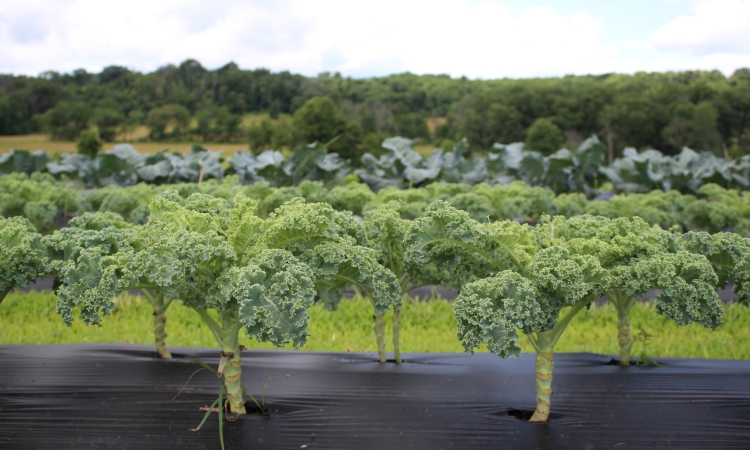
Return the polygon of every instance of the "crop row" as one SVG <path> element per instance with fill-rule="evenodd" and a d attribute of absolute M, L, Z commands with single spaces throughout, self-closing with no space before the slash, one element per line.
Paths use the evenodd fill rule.
<path fill-rule="evenodd" d="M 346 177 L 355 175 L 375 192 L 387 187 L 403 188 L 424 186 L 433 182 L 502 185 L 518 180 L 529 186 L 547 187 L 557 193 L 580 192 L 592 199 L 604 185 L 622 192 L 648 192 L 655 189 L 695 193 L 705 184 L 713 183 L 725 188 L 746 189 L 750 186 L 750 155 L 730 161 L 707 152 L 698 153 L 686 147 L 677 156 L 667 156 L 654 149 L 640 151 L 626 147 L 622 157 L 605 166 L 606 149 L 593 135 L 574 151 L 563 149 L 547 156 L 535 151 L 525 151 L 523 142 L 506 145 L 496 144 L 486 156 L 469 159 L 469 145 L 465 139 L 457 143 L 451 151 L 436 149 L 426 158 L 412 149 L 412 141 L 400 137 L 388 138 L 381 144 L 386 153 L 378 157 L 368 153 L 357 164 L 328 151 L 324 145 L 317 143 L 297 147 L 287 159 L 279 151 L 267 150 L 257 155 L 247 152 L 239 152 L 225 158 L 221 153 L 195 146 L 190 154 L 170 154 L 164 151 L 151 155 L 140 154 L 129 144 L 116 145 L 112 150 L 100 153 L 94 158 L 80 154 L 63 154 L 60 160 L 53 160 L 43 151 L 15 150 L 0 156 L 0 174 L 47 172 L 58 178 L 77 181 L 89 187 L 112 185 L 128 186 L 141 182 L 156 184 L 171 184 L 223 178 L 234 174 L 243 185 L 266 181 L 272 187 L 295 186 L 306 180 L 343 184 Z"/>
<path fill-rule="evenodd" d="M 386 361 L 385 311 L 393 309 L 392 346 L 395 362 L 401 363 L 399 343 L 402 294 L 421 286 L 434 285 L 461 290 L 453 308 L 458 323 L 457 335 L 467 352 L 482 345 L 502 357 L 518 356 L 520 334 L 526 335 L 536 351 L 537 405 L 532 421 L 546 421 L 550 410 L 554 347 L 573 317 L 603 295 L 617 307 L 621 365 L 630 364 L 631 341 L 629 312 L 636 300 L 651 289 L 660 289 L 654 310 L 681 325 L 696 322 L 712 330 L 720 324 L 723 310 L 716 291 L 733 278 L 735 295 L 743 302 L 750 300 L 750 241 L 735 233 L 681 232 L 650 225 L 638 217 L 615 218 L 587 215 L 571 217 L 541 215 L 533 226 L 509 220 L 480 222 L 443 200 L 433 201 L 414 219 L 403 218 L 401 202 L 366 203 L 361 218 L 323 202 L 307 202 L 302 198 L 291 198 L 264 215 L 257 201 L 240 190 L 229 199 L 196 191 L 184 197 L 174 188 L 151 195 L 144 223 L 133 223 L 112 212 L 85 213 L 70 220 L 70 226 L 41 236 L 23 216 L 0 220 L 0 296 L 41 276 L 55 277 L 58 313 L 70 324 L 76 310 L 86 324 L 97 324 L 116 307 L 113 300 L 121 292 L 140 289 L 153 306 L 153 330 L 159 356 L 171 357 L 166 344 L 167 309 L 177 299 L 200 315 L 222 350 L 218 369 L 229 410 L 237 414 L 245 413 L 241 375 L 240 330 L 258 341 L 303 346 L 308 335 L 308 309 L 315 301 L 334 311 L 342 299 L 342 291 L 356 286 L 372 302 L 375 338 L 381 363 Z M 341 187 L 338 192 L 355 191 L 354 187 Z"/>
<path fill-rule="evenodd" d="M 520 181 L 504 185 L 446 183 L 434 182 L 422 188 L 401 189 L 389 187 L 373 192 L 366 184 L 354 182 L 329 188 L 323 182 L 306 180 L 295 186 L 273 187 L 266 182 L 242 185 L 236 176 L 191 183 L 168 185 L 139 184 L 125 187 L 112 185 L 97 189 L 80 189 L 55 179 L 49 174 L 36 172 L 29 177 L 23 173 L 0 175 L 0 217 L 23 216 L 30 220 L 39 232 L 48 233 L 65 224 L 69 217 L 88 211 L 115 212 L 130 223 L 145 224 L 149 215 L 148 203 L 158 194 L 174 188 L 183 198 L 193 193 L 201 193 L 231 201 L 239 192 L 257 201 L 259 216 L 264 218 L 283 203 L 295 197 L 302 197 L 307 202 L 326 202 L 339 211 L 349 211 L 360 217 L 370 209 L 393 202 L 403 218 L 414 219 L 424 216 L 428 205 L 437 200 L 443 200 L 480 222 L 491 222 L 509 219 L 521 222 L 535 222 L 544 214 L 572 217 L 584 214 L 598 215 L 610 218 L 639 216 L 649 224 L 680 231 L 733 231 L 745 237 L 750 237 L 750 197 L 740 192 L 711 184 L 704 185 L 694 194 L 657 190 L 642 194 L 634 193 L 598 197 L 591 201 L 582 193 L 555 194 L 551 189 L 540 187 L 530 188 Z"/>

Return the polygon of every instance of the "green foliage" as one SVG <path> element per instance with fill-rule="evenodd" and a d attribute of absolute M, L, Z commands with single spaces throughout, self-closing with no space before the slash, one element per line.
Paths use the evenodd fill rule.
<path fill-rule="evenodd" d="M 300 108 L 295 111 L 293 116 L 294 124 L 305 142 L 317 142 L 327 145 L 332 151 L 337 152 L 343 159 L 358 159 L 361 155 L 357 148 L 361 141 L 361 130 L 358 125 L 346 122 L 333 101 L 327 97 L 315 97 L 306 101 Z"/>
<path fill-rule="evenodd" d="M 50 175 L 37 172 L 28 177 L 24 174 L 0 175 L 0 215 L 5 217 L 22 216 L 30 220 L 36 230 L 42 233 L 52 232 L 55 227 L 55 219 L 59 211 L 66 217 L 69 213 L 85 211 L 86 207 L 82 196 L 75 190 L 62 185 L 54 180 Z"/>
<path fill-rule="evenodd" d="M 102 144 L 99 140 L 95 132 L 88 130 L 82 130 L 76 143 L 78 154 L 86 156 L 90 158 L 95 158 L 101 148 Z"/>
<path fill-rule="evenodd" d="M 0 174 L 23 173 L 30 175 L 35 172 L 43 172 L 50 159 L 48 155 L 42 150 L 38 150 L 34 152 L 30 152 L 27 150 L 18 150 L 14 149 L 9 153 L 0 155 Z"/>
<path fill-rule="evenodd" d="M 561 148 L 564 141 L 563 135 L 558 126 L 553 123 L 549 118 L 540 118 L 535 120 L 533 124 L 527 130 L 525 143 L 531 150 L 538 151 L 545 155 L 549 155 Z"/>
<path fill-rule="evenodd" d="M 411 226 L 410 222 L 401 218 L 399 212 L 399 202 L 391 202 L 369 209 L 364 215 L 364 225 L 368 242 L 368 247 L 377 252 L 377 260 L 383 266 L 391 270 L 398 278 L 403 292 L 408 289 L 407 285 L 411 280 L 406 270 L 404 257 L 407 239 Z"/>
<path fill-rule="evenodd" d="M 79 137 L 82 131 L 88 129 L 88 122 L 90 114 L 90 107 L 82 101 L 69 102 L 67 101 L 61 101 L 56 106 L 49 109 L 44 113 L 44 119 L 45 125 L 51 136 L 54 139 L 73 141 Z"/>
<path fill-rule="evenodd" d="M 43 249 L 40 243 L 40 237 L 34 230 L 33 226 L 26 219 L 18 217 L 5 219 L 0 216 L 0 266 L 2 270 L 0 274 L 0 303 L 11 289 L 24 286 L 35 279 L 40 274 L 45 272 L 46 260 Z"/>
<path fill-rule="evenodd" d="M 644 192 L 659 189 L 710 195 L 710 189 L 704 187 L 715 183 L 726 189 L 750 187 L 750 157 L 727 161 L 707 152 L 698 153 L 686 147 L 674 158 L 655 150 L 647 150 L 640 153 L 632 148 L 625 149 L 623 158 L 618 158 L 609 166 L 603 166 L 608 149 L 593 135 L 581 143 L 574 152 L 563 148 L 547 156 L 535 151 L 525 151 L 523 142 L 506 145 L 496 143 L 486 157 L 468 158 L 470 146 L 465 138 L 454 144 L 451 151 L 435 149 L 427 159 L 413 149 L 413 141 L 400 137 L 384 139 L 382 146 L 388 152 L 377 157 L 370 153 L 363 154 L 361 161 L 364 168 L 355 170 L 355 176 L 376 192 L 389 187 L 400 188 L 424 186 L 434 182 L 476 185 L 486 182 L 493 185 L 505 185 L 519 180 L 531 187 L 546 187 L 556 193 L 579 192 L 592 199 L 605 187 L 623 192 Z M 328 148 L 319 142 L 297 146 L 288 158 L 278 151 L 269 149 L 258 154 L 239 152 L 225 159 L 219 152 L 213 152 L 195 144 L 190 154 L 167 154 L 165 150 L 152 155 L 140 155 L 130 144 L 119 144 L 93 158 L 82 155 L 63 154 L 59 161 L 52 161 L 42 152 L 14 151 L 0 157 L 0 172 L 32 171 L 48 171 L 54 175 L 78 179 L 90 186 L 111 184 L 128 185 L 143 181 L 156 184 L 203 180 L 210 178 L 222 178 L 229 173 L 234 173 L 244 185 L 264 181 L 273 186 L 294 186 L 306 180 L 320 180 L 329 185 L 345 183 L 356 163 L 330 151 L 341 145 L 341 135 L 328 142 Z M 97 139 L 87 134 L 92 143 Z"/>
<path fill-rule="evenodd" d="M 260 154 L 264 150 L 269 150 L 274 148 L 291 147 L 300 140 L 296 133 L 298 133 L 289 117 L 282 117 L 274 121 L 265 116 L 262 120 L 248 128 L 250 150 L 256 155 Z"/>
<path fill-rule="evenodd" d="M 676 241 L 674 235 L 657 227 L 651 227 L 638 217 L 609 220 L 602 217 L 583 215 L 564 221 L 557 219 L 548 225 L 558 235 L 570 240 L 568 246 L 577 252 L 595 255 L 611 276 L 610 284 L 606 291 L 607 298 L 617 307 L 619 340 L 621 347 L 621 365 L 629 364 L 631 343 L 629 312 L 636 300 L 651 289 L 660 289 L 661 293 L 655 299 L 656 311 L 672 319 L 680 325 L 697 322 L 708 328 L 714 329 L 718 326 L 723 311 L 714 287 L 721 286 L 706 252 L 686 251 L 684 246 Z"/>
<path fill-rule="evenodd" d="M 324 97 L 317 97 L 309 100 L 296 111 L 294 117 L 295 124 L 301 132 L 307 142 L 312 142 L 317 141 L 323 143 L 327 142 L 343 132 L 343 128 L 345 124 L 334 103 L 330 98 Z"/>
<path fill-rule="evenodd" d="M 118 128 L 124 123 L 125 119 L 122 114 L 118 109 L 111 107 L 100 107 L 93 110 L 91 120 L 98 129 L 99 138 L 104 141 L 109 142 L 114 141 Z"/>
<path fill-rule="evenodd" d="M 517 356 L 520 352 L 518 329 L 525 333 L 537 353 L 537 409 L 531 421 L 546 421 L 549 414 L 552 372 L 552 356 L 555 346 L 573 317 L 592 303 L 594 299 L 606 293 L 618 309 L 618 328 L 623 328 L 622 312 L 632 309 L 631 301 L 653 288 L 663 289 L 655 300 L 657 313 L 664 315 L 680 325 L 696 322 L 707 328 L 715 329 L 721 322 L 723 309 L 715 289 L 719 281 L 708 259 L 701 254 L 684 251 L 675 236 L 656 227 L 651 228 L 639 218 L 612 220 L 602 217 L 584 215 L 568 219 L 545 216 L 530 232 L 536 239 L 519 240 L 520 233 L 493 233 L 492 239 L 516 263 L 493 275 L 464 285 L 454 307 L 458 325 L 458 336 L 466 351 L 471 351 L 483 344 L 502 357 Z M 620 340 L 621 354 L 628 359 L 630 344 Z M 717 251 L 716 260 L 725 260 Z M 625 334 L 629 338 L 629 325 Z"/>
<path fill-rule="evenodd" d="M 465 349 L 472 352 L 481 345 L 486 343 L 488 350 L 503 357 L 518 356 L 521 350 L 519 343 L 519 329 L 528 334 L 538 330 L 542 312 L 532 285 L 520 275 L 511 271 L 503 271 L 493 277 L 480 280 L 469 284 L 461 291 L 461 295 L 453 305 L 458 324 L 458 336 Z"/>
<path fill-rule="evenodd" d="M 316 295 L 334 307 L 340 297 L 339 292 L 354 284 L 372 296 L 376 310 L 382 313 L 391 307 L 400 307 L 400 287 L 392 273 L 378 264 L 375 251 L 356 245 L 367 241 L 363 227 L 349 212 L 337 212 L 325 203 L 306 203 L 299 197 L 283 204 L 265 221 L 255 216 L 256 202 L 240 194 L 231 202 L 198 192 L 183 199 L 172 189 L 155 196 L 150 204 L 150 219 L 144 226 L 131 225 L 113 214 L 85 215 L 71 222 L 72 228 L 59 231 L 45 240 L 53 262 L 53 271 L 61 280 L 57 310 L 70 323 L 74 307 L 79 306 L 85 323 L 99 324 L 113 309 L 112 301 L 119 292 L 137 288 L 158 291 L 166 300 L 179 299 L 203 315 L 223 348 L 236 348 L 232 342 L 241 322 L 249 336 L 281 346 L 292 340 L 298 345 L 304 344 L 308 319 L 306 311 Z M 222 316 L 222 326 L 206 318 L 207 310 L 215 310 Z"/>
<path fill-rule="evenodd" d="M 717 233 L 712 235 L 704 232 L 689 232 L 681 236 L 679 245 L 693 253 L 705 256 L 712 267 L 717 277 L 714 285 L 720 288 L 725 288 L 729 279 L 734 280 L 734 291 L 739 301 L 746 304 L 750 303 L 750 240 L 731 233 Z"/>
<path fill-rule="evenodd" d="M 717 71 L 695 71 L 593 76 L 567 76 L 559 78 L 484 80 L 453 79 L 444 75 L 416 75 L 407 73 L 367 79 L 354 79 L 332 74 L 309 77 L 285 72 L 273 73 L 265 69 L 243 70 L 233 63 L 209 71 L 192 59 L 178 65 L 167 65 L 149 73 L 140 73 L 112 65 L 95 74 L 80 70 L 69 73 L 46 72 L 43 77 L 9 76 L 0 89 L 0 134 L 22 134 L 39 131 L 42 120 L 53 135 L 73 141 L 90 120 L 99 122 L 97 109 L 116 109 L 131 128 L 144 122 L 146 113 L 165 104 L 184 107 L 199 125 L 195 130 L 180 129 L 178 135 L 204 139 L 202 123 L 215 138 L 238 139 L 210 129 L 218 127 L 221 115 L 231 118 L 230 123 L 243 114 L 265 114 L 274 119 L 295 113 L 311 98 L 331 98 L 337 114 L 361 132 L 367 142 L 367 135 L 397 136 L 435 140 L 467 138 L 473 149 L 488 150 L 494 142 L 509 143 L 524 140 L 531 125 L 539 118 L 548 118 L 564 132 L 566 142 L 573 146 L 595 132 L 606 142 L 611 160 L 620 155 L 623 148 L 654 146 L 669 154 L 677 154 L 684 145 L 703 151 L 721 152 L 723 146 L 737 158 L 748 153 L 750 142 L 747 138 L 750 82 L 745 68 L 728 77 Z M 299 139 L 281 145 L 278 139 L 270 148 L 295 147 Z M 356 150 L 348 145 L 336 150 Z M 294 126 L 289 134 L 298 134 Z M 174 134 L 160 139 L 177 138 Z"/>
<path fill-rule="evenodd" d="M 185 106 L 177 104 L 167 104 L 162 106 L 151 109 L 147 114 L 145 123 L 150 129 L 149 138 L 156 140 L 160 140 L 167 137 L 167 128 L 172 126 L 172 136 L 178 137 L 182 130 L 186 128 L 190 121 L 190 112 Z"/>
<path fill-rule="evenodd" d="M 283 250 L 267 250 L 249 261 L 245 267 L 235 267 L 216 281 L 219 288 L 217 294 L 224 298 L 234 299 L 239 305 L 239 319 L 248 335 L 260 342 L 270 342 L 277 346 L 282 346 L 291 341 L 295 347 L 305 345 L 309 320 L 307 309 L 312 305 L 315 293 L 313 286 L 313 275 L 310 268 Z"/>

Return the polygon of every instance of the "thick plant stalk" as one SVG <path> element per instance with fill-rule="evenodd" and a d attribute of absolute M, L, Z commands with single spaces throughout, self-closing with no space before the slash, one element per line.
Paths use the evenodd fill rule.
<path fill-rule="evenodd" d="M 168 359 L 172 358 L 171 354 L 166 346 L 165 341 L 167 334 L 165 333 L 166 319 L 166 311 L 171 301 L 165 300 L 163 294 L 156 294 L 149 289 L 142 289 L 143 294 L 149 301 L 153 307 L 154 325 L 154 336 L 157 349 L 157 353 L 161 358 Z"/>
<path fill-rule="evenodd" d="M 230 412 L 237 414 L 245 414 L 246 412 L 241 383 L 241 349 L 238 345 L 233 352 L 222 351 L 222 362 L 226 361 L 221 373 L 226 391 L 226 398 L 229 405 Z"/>
<path fill-rule="evenodd" d="M 618 310 L 618 320 L 617 324 L 618 332 L 618 340 L 620 352 L 620 360 L 619 364 L 627 366 L 630 365 L 632 343 L 630 321 L 627 316 L 621 317 Z"/>
<path fill-rule="evenodd" d="M 376 337 L 377 344 L 379 357 L 379 361 L 382 363 L 386 362 L 386 358 L 384 336 L 384 323 L 383 314 L 379 313 L 375 313 L 373 317 L 375 322 L 374 330 Z"/>
<path fill-rule="evenodd" d="M 536 367 L 536 378 L 535 382 L 536 390 L 536 409 L 529 422 L 547 422 L 550 413 L 552 388 L 552 376 L 554 367 L 553 358 L 554 347 L 562 334 L 574 316 L 577 314 L 593 300 L 593 297 L 589 297 L 572 306 L 558 322 L 553 329 L 548 331 L 535 333 L 528 335 L 529 340 L 536 351 L 535 365 Z"/>
<path fill-rule="evenodd" d="M 157 353 L 161 358 L 168 359 L 172 358 L 171 354 L 165 344 L 166 332 L 165 334 L 166 316 L 165 311 L 162 309 L 155 308 L 153 312 L 154 318 L 154 330 L 157 349 Z"/>
<path fill-rule="evenodd" d="M 619 364 L 625 366 L 629 366 L 631 361 L 631 349 L 632 345 L 631 328 L 629 317 L 629 312 L 635 303 L 635 299 L 629 297 L 618 291 L 610 294 L 609 296 L 616 309 L 617 315 L 618 342 L 620 354 L 620 360 Z"/>
<path fill-rule="evenodd" d="M 204 309 L 194 308 L 204 321 L 220 345 L 222 350 L 219 366 L 216 373 L 222 380 L 226 393 L 226 402 L 229 406 L 230 412 L 234 414 L 246 414 L 245 403 L 243 396 L 243 388 L 241 384 L 241 353 L 242 347 L 239 343 L 239 332 L 241 324 L 238 318 L 237 310 L 229 309 L 222 312 L 222 322 L 220 326 Z"/>
<path fill-rule="evenodd" d="M 536 409 L 529 422 L 546 422 L 550 414 L 552 387 L 551 387 L 554 364 L 552 360 L 553 356 L 553 351 L 542 351 L 537 353 L 535 361 L 536 369 L 536 379 L 535 383 L 536 389 L 536 398 L 537 404 Z"/>
<path fill-rule="evenodd" d="M 400 364 L 402 361 L 400 354 L 399 337 L 400 339 L 400 309 L 394 308 L 393 317 L 393 331 L 392 329 L 393 337 L 394 359 L 396 363 Z"/>

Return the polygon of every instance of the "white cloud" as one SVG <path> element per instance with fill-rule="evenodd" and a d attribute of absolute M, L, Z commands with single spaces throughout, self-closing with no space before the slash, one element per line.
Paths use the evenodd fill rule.
<path fill-rule="evenodd" d="M 750 53 L 750 0 L 717 0 L 698 3 L 695 7 L 695 16 L 682 16 L 656 30 L 651 36 L 651 41 L 657 49 L 668 51 L 681 51 L 693 55 L 737 55 Z"/>
<path fill-rule="evenodd" d="M 69 71 L 81 67 L 94 72 L 109 64 L 120 64 L 145 72 L 193 57 L 211 69 L 233 60 L 244 68 L 266 68 L 313 75 L 323 71 L 339 71 L 346 75 L 362 77 L 409 71 L 416 73 L 439 73 L 476 78 L 526 77 L 647 70 L 677 70 L 685 68 L 718 68 L 727 73 L 750 62 L 744 49 L 750 41 L 740 22 L 750 23 L 738 14 L 750 1 L 729 0 L 696 4 L 694 17 L 679 18 L 655 32 L 643 53 L 626 60 L 619 50 L 633 42 L 603 45 L 601 35 L 616 19 L 595 17 L 584 10 L 566 16 L 546 7 L 529 7 L 518 13 L 492 0 L 381 0 L 377 2 L 330 0 L 226 0 L 221 2 L 202 0 L 131 0 L 127 2 L 103 2 L 99 0 L 4 0 L 0 15 L 0 73 L 37 74 L 45 70 Z M 731 39 L 718 32 L 717 19 L 731 9 L 733 15 Z M 695 28 L 706 30 L 695 44 Z M 674 51 L 690 51 L 693 56 L 675 56 Z"/>
<path fill-rule="evenodd" d="M 105 2 L 94 0 L 73 0 L 62 2 L 8 0 L 12 3 L 0 15 L 0 71 L 35 74 L 48 69 L 67 71 L 81 66 L 94 71 L 108 64 L 121 64 L 141 70 L 152 70 L 162 64 L 195 58 L 212 68 L 232 60 L 247 68 L 264 67 L 313 75 L 322 71 L 337 71 L 358 76 L 379 75 L 407 70 L 418 73 L 448 73 L 452 75 L 490 78 L 506 76 L 546 76 L 585 71 L 592 62 L 613 56 L 615 50 L 600 45 L 597 37 L 603 27 L 602 21 L 583 12 L 564 17 L 549 8 L 529 8 L 515 16 L 508 8 L 489 1 L 477 3 L 466 0 L 446 1 L 404 1 L 384 0 L 376 3 L 296 0 L 212 3 L 196 0 Z"/>
<path fill-rule="evenodd" d="M 507 7 L 491 2 L 472 3 L 465 1 L 429 2 L 382 1 L 364 8 L 355 2 L 340 2 L 329 10 L 336 14 L 321 14 L 308 41 L 315 55 L 327 48 L 336 48 L 345 61 L 335 68 L 346 73 L 373 69 L 373 61 L 387 61 L 384 73 L 395 70 L 407 70 L 418 73 L 447 73 L 457 76 L 466 75 L 470 77 L 535 76 L 547 76 L 580 71 L 582 66 L 601 58 L 611 56 L 614 51 L 599 44 L 597 37 L 604 24 L 582 11 L 566 18 L 548 8 L 528 8 L 515 17 Z M 315 13 L 312 2 L 299 2 L 300 12 L 308 17 Z M 355 20 L 365 16 L 367 20 Z"/>

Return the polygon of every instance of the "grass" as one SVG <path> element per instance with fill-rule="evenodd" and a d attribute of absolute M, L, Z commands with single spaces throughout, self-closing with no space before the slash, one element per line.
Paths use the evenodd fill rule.
<path fill-rule="evenodd" d="M 31 135 L 0 136 L 0 154 L 7 153 L 12 149 L 27 149 L 33 151 L 41 149 L 45 150 L 48 154 L 77 153 L 76 143 L 71 141 L 51 141 L 48 135 L 38 134 Z M 238 151 L 249 151 L 248 143 L 222 143 L 200 142 L 136 142 L 134 139 L 131 143 L 138 152 L 152 154 L 162 150 L 167 149 L 171 152 L 189 153 L 193 144 L 199 144 L 212 150 L 228 153 L 234 153 Z M 102 151 L 111 150 L 114 146 L 122 142 L 104 143 Z"/>
<path fill-rule="evenodd" d="M 117 297 L 115 314 L 104 318 L 102 327 L 87 326 L 77 319 L 70 328 L 65 326 L 55 312 L 55 296 L 49 292 L 11 293 L 0 306 L 0 345 L 15 344 L 59 344 L 109 342 L 153 344 L 151 307 L 147 301 L 138 296 L 125 295 Z M 634 335 L 639 332 L 639 327 L 652 336 L 647 348 L 648 355 L 655 357 L 676 357 L 730 359 L 750 359 L 750 348 L 746 344 L 750 339 L 750 308 L 736 304 L 726 305 L 723 325 L 713 332 L 694 324 L 682 328 L 655 313 L 653 304 L 639 304 L 630 312 Z M 348 301 L 343 301 L 338 311 L 331 313 L 316 304 L 311 310 L 310 338 L 303 350 L 339 352 L 376 352 L 376 347 L 372 327 L 372 315 L 370 303 L 361 297 Z M 451 303 L 438 299 L 427 301 L 406 300 L 402 314 L 401 348 L 403 352 L 463 352 L 462 347 L 456 337 L 456 326 Z M 616 314 L 610 304 L 580 313 L 573 321 L 556 347 L 557 352 L 587 352 L 617 355 Z M 177 302 L 168 309 L 167 346 L 216 347 L 215 341 L 196 313 Z M 252 341 L 241 333 L 241 343 L 248 348 L 275 348 L 269 344 Z M 522 347 L 525 352 L 533 351 L 524 337 Z M 633 354 L 640 354 L 642 344 L 635 343 Z M 390 329 L 386 329 L 387 342 L 390 339 Z M 390 313 L 385 322 L 390 325 Z"/>

